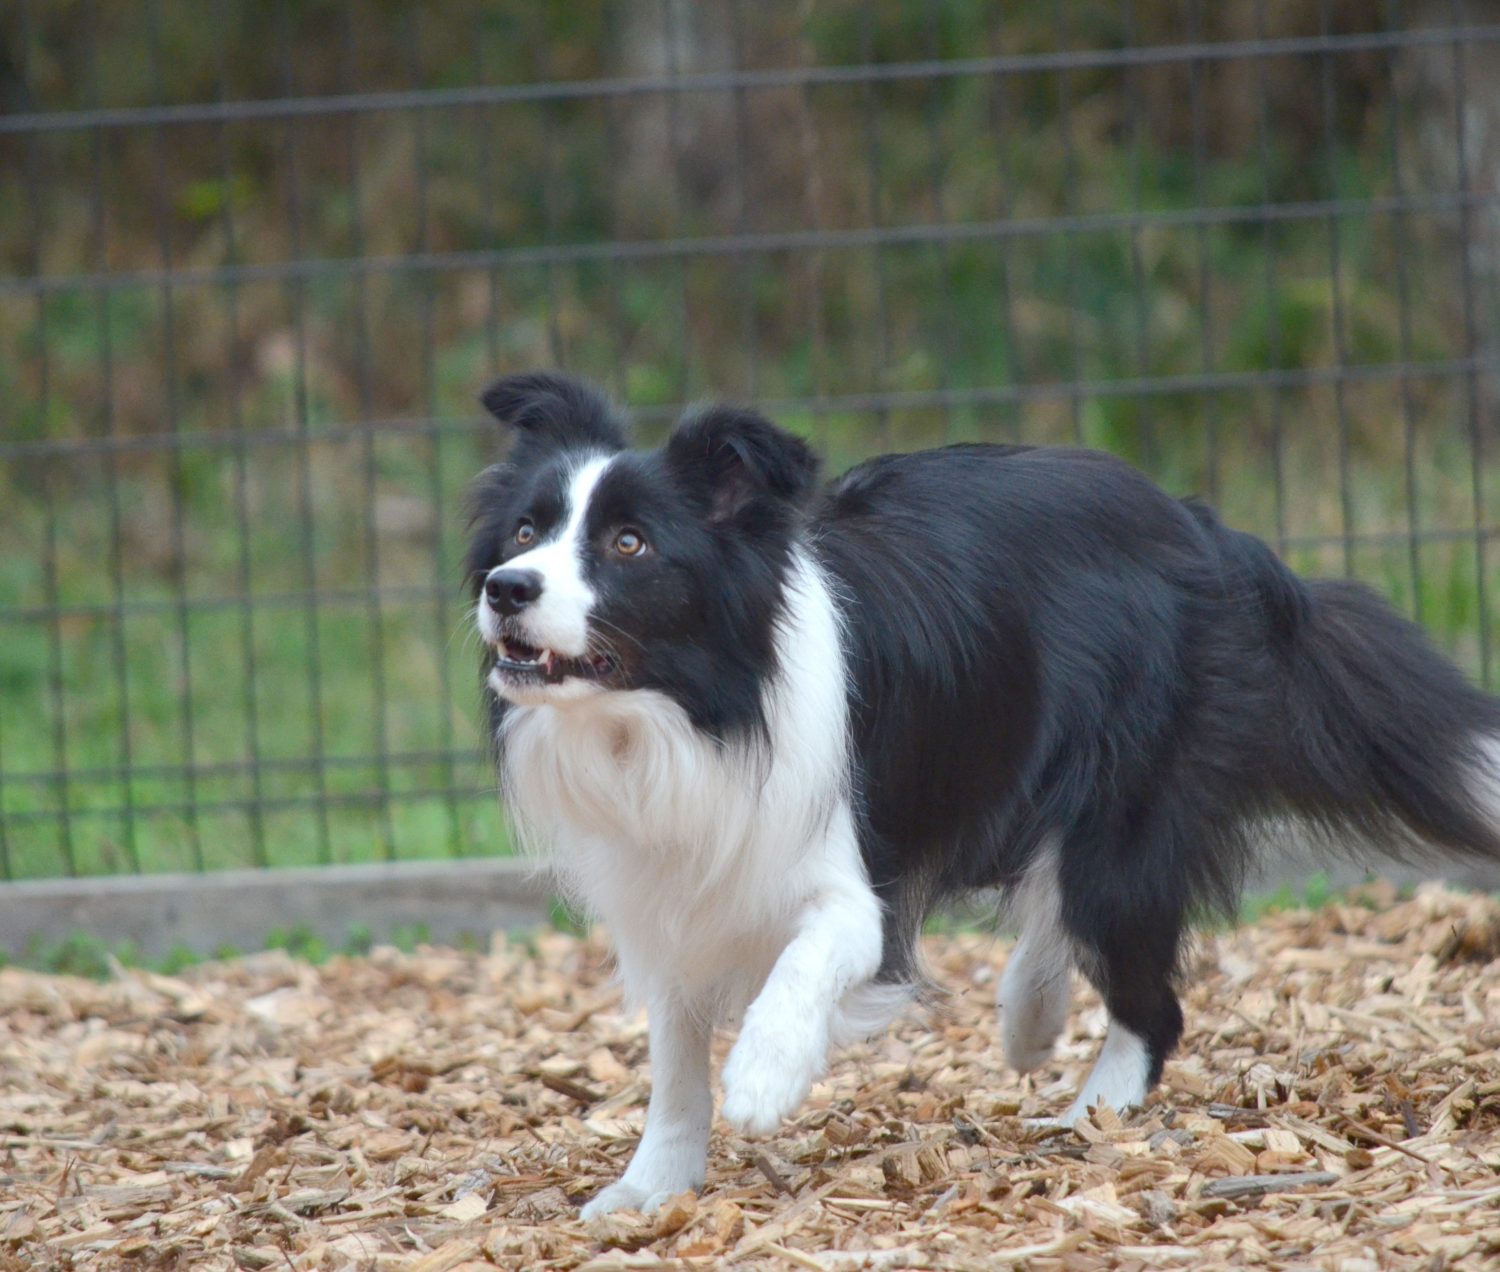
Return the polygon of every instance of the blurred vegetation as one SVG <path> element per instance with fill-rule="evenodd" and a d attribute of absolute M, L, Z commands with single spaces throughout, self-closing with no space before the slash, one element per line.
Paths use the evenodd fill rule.
<path fill-rule="evenodd" d="M 1477 672 L 1484 598 L 1500 594 L 1500 562 L 1477 559 L 1473 526 L 1494 524 L 1500 493 L 1488 376 L 1387 372 L 1394 363 L 1447 364 L 1484 351 L 1493 278 L 1481 268 L 1492 215 L 1457 211 L 1463 185 L 1493 182 L 1483 158 L 1458 163 L 1454 58 L 1470 58 L 1470 93 L 1488 93 L 1483 50 L 1416 48 L 687 91 L 588 92 L 588 82 L 716 71 L 919 61 L 1376 31 L 1434 20 L 1426 6 L 1358 3 L 980 3 L 518 3 L 165 0 L 144 7 L 52 0 L 0 9 L 0 107 L 34 113 L 576 81 L 581 90 L 516 100 L 0 134 L 0 875 L 26 875 L 506 851 L 479 745 L 472 651 L 458 585 L 465 482 L 495 447 L 472 396 L 495 372 L 554 363 L 591 375 L 639 410 L 648 441 L 681 403 L 708 395 L 755 397 L 824 447 L 836 469 L 872 451 L 974 437 L 1084 443 L 1125 454 L 1179 493 L 1202 492 L 1309 572 L 1353 572 L 1375 583 Z M 846 231 L 943 225 L 988 227 L 944 242 L 931 233 L 849 243 Z M 1327 215 L 1262 215 L 1327 200 Z M 701 250 L 746 235 L 744 250 Z"/>
<path fill-rule="evenodd" d="M 53 941 L 32 942 L 14 965 L 60 975 L 71 975 L 103 980 L 114 976 L 119 968 L 143 968 L 170 976 L 210 960 L 228 960 L 247 952 L 226 944 L 209 953 L 178 944 L 159 957 L 146 957 L 134 942 L 127 941 L 112 946 L 89 931 L 75 930 Z M 378 944 L 367 926 L 352 924 L 341 944 L 334 946 L 303 925 L 268 930 L 263 948 L 284 951 L 292 957 L 319 965 L 337 956 L 358 957 L 369 954 Z M 430 943 L 430 934 L 424 924 L 396 924 L 382 943 L 409 954 L 420 945 Z M 479 948 L 476 938 L 462 933 L 457 946 L 471 950 Z M 5 955 L 0 953 L 0 967 L 10 965 Z"/>

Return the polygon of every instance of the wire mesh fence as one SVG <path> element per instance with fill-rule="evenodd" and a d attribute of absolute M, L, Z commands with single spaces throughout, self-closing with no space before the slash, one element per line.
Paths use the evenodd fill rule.
<path fill-rule="evenodd" d="M 646 442 L 701 396 L 749 398 L 823 447 L 834 469 L 879 450 L 977 438 L 1092 445 L 1123 453 L 1178 493 L 1201 493 L 1304 569 L 1369 579 L 1488 683 L 1500 486 L 1493 426 L 1500 151 L 1500 3 L 1253 2 L 751 3 L 740 0 L 551 6 L 448 0 L 378 9 L 349 0 L 54 2 L 7 6 L 0 34 L 0 868 L 5 877 L 505 852 L 478 729 L 479 694 L 459 579 L 465 482 L 498 446 L 472 396 L 496 372 L 553 364 L 593 377 L 635 409 Z"/>

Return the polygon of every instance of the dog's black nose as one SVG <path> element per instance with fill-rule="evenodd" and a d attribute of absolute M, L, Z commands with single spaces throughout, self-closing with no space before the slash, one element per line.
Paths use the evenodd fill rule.
<path fill-rule="evenodd" d="M 538 599 L 542 591 L 542 576 L 537 570 L 496 568 L 487 575 L 484 585 L 484 594 L 489 607 L 501 615 L 514 615 Z"/>

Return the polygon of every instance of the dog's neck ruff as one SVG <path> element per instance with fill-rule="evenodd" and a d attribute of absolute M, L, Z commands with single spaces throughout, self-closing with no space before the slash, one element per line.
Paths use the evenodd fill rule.
<path fill-rule="evenodd" d="M 569 897 L 611 927 L 628 988 L 646 995 L 667 976 L 709 986 L 731 970 L 753 972 L 825 870 L 863 871 L 856 850 L 849 861 L 829 861 L 829 841 L 853 844 L 852 835 L 829 835 L 834 820 L 850 818 L 846 683 L 836 604 L 821 570 L 806 551 L 796 550 L 787 573 L 776 641 L 777 667 L 763 687 L 766 734 L 717 739 L 697 730 L 681 705 L 656 690 L 608 692 L 553 706 L 518 706 L 506 711 L 499 735 L 504 800 L 523 847 L 552 863 Z"/>

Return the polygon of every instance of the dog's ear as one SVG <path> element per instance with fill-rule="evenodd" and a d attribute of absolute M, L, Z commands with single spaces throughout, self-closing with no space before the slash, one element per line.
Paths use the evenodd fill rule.
<path fill-rule="evenodd" d="M 517 430 L 516 448 L 553 449 L 597 449 L 612 452 L 624 449 L 628 443 L 620 419 L 602 395 L 586 383 L 554 372 L 532 372 L 503 377 L 481 392 L 480 403 L 503 424 Z"/>
<path fill-rule="evenodd" d="M 665 446 L 667 462 L 689 490 L 708 499 L 711 517 L 718 522 L 734 521 L 749 508 L 766 505 L 795 506 L 805 502 L 816 486 L 819 462 L 813 451 L 799 438 L 780 429 L 754 411 L 727 406 L 712 406 L 686 416 Z"/>

